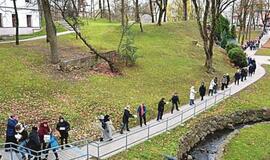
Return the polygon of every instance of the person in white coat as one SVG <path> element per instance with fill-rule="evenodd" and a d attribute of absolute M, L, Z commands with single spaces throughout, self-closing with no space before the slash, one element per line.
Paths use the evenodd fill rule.
<path fill-rule="evenodd" d="M 213 96 L 213 94 L 215 83 L 214 79 L 212 79 L 210 83 L 209 88 L 208 96 Z"/>
<path fill-rule="evenodd" d="M 194 86 L 193 85 L 190 89 L 190 104 L 191 106 L 195 104 L 194 102 L 196 93 L 197 93 L 195 90 Z"/>
<path fill-rule="evenodd" d="M 104 116 L 102 115 L 101 114 L 98 118 L 98 122 L 97 120 L 96 124 L 100 132 L 100 141 L 103 141 L 104 137 L 104 130 L 105 132 L 104 125 Z"/>

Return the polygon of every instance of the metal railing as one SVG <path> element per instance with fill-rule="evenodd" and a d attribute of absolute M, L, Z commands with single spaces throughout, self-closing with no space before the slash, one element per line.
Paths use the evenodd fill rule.
<path fill-rule="evenodd" d="M 174 114 L 174 115 L 166 118 L 158 122 L 158 121 L 144 127 L 133 129 L 133 132 L 130 133 L 120 134 L 114 137 L 113 141 L 104 142 L 84 140 L 71 143 L 65 146 L 69 146 L 62 150 L 58 150 L 59 158 L 67 160 L 89 159 L 91 157 L 95 157 L 99 159 L 108 157 L 114 154 L 127 149 L 130 147 L 135 145 L 141 142 L 149 139 L 155 136 L 184 123 L 184 122 L 193 117 L 213 106 L 223 100 L 231 96 L 231 88 L 229 88 L 208 98 L 200 102 Z M 38 151 L 34 151 L 27 148 L 23 147 L 27 151 L 27 154 L 33 157 L 38 157 L 42 156 L 44 152 L 52 151 L 52 148 L 44 150 Z M 13 152 L 10 152 L 10 160 L 15 160 Z M 16 146 L 15 151 L 22 152 L 17 149 L 20 145 L 12 144 Z M 8 144 L 12 145 L 11 143 Z"/>

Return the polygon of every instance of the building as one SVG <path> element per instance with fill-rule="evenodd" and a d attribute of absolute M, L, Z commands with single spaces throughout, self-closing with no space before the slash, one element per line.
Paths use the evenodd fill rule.
<path fill-rule="evenodd" d="M 41 26 L 39 13 L 38 6 L 37 2 L 34 0 L 16 0 L 18 14 L 19 20 L 19 34 L 29 34 L 34 32 L 39 31 Z M 15 31 L 16 21 L 14 8 L 12 0 L 0 0 L 0 36 L 7 35 L 16 35 Z"/>

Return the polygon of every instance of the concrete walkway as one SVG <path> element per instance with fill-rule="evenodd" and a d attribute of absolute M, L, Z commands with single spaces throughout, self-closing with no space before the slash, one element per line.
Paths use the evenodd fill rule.
<path fill-rule="evenodd" d="M 40 36 L 31 38 L 25 39 L 20 40 L 20 42 L 35 41 L 35 40 L 46 39 L 46 35 L 42 36 Z M 67 31 L 63 32 L 57 33 L 57 37 L 58 36 L 69 34 L 74 33 L 74 31 Z M 6 41 L 0 42 L 0 44 L 3 44 L 14 43 L 17 41 L 13 40 L 11 41 Z"/>

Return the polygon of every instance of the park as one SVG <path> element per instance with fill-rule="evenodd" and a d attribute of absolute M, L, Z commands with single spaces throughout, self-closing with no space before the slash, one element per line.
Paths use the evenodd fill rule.
<path fill-rule="evenodd" d="M 86 160 L 90 159 L 135 160 L 193 160 L 261 160 L 270 159 L 270 98 L 270 2 L 266 0 L 153 0 L 146 1 L 106 0 L 20 0 L 16 1 L 0 0 L 0 160 Z"/>

